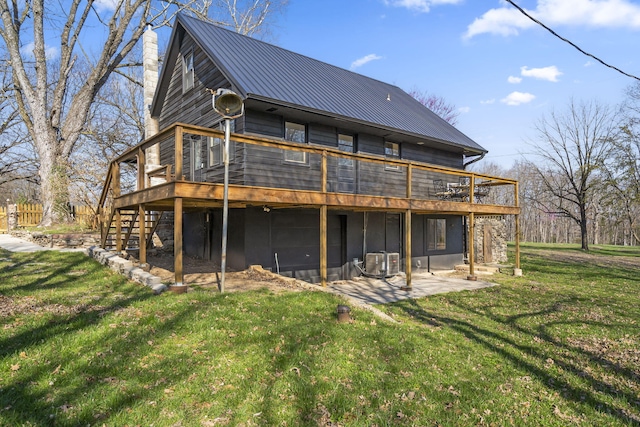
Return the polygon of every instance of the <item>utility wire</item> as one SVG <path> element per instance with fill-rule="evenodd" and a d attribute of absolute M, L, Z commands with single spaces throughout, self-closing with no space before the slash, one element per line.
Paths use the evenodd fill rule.
<path fill-rule="evenodd" d="M 547 30 L 552 34 L 561 40 L 569 44 L 583 54 L 587 56 L 592 58 L 603 65 L 612 69 L 626 76 L 640 81 L 640 78 L 636 76 L 623 71 L 620 69 L 605 62 L 599 58 L 585 51 L 575 44 L 569 40 L 563 37 L 558 34 L 553 30 L 540 21 L 530 15 L 522 8 L 513 1 L 511 0 L 505 0 L 512 5 L 528 18 L 537 24 L 541 26 Z"/>

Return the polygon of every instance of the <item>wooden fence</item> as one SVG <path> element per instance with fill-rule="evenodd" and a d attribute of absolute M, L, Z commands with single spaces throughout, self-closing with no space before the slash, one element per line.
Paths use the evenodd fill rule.
<path fill-rule="evenodd" d="M 16 227 L 31 227 L 36 226 L 41 222 L 43 215 L 43 206 L 40 204 L 16 204 L 16 218 L 17 222 Z M 87 227 L 92 227 L 95 223 L 95 208 L 88 206 L 72 206 L 72 216 L 75 222 Z M 9 215 L 7 206 L 0 206 L 0 232 L 7 232 L 9 224 Z"/>
<path fill-rule="evenodd" d="M 7 207 L 5 206 L 0 206 L 0 233 L 6 232 L 8 229 L 8 218 Z"/>

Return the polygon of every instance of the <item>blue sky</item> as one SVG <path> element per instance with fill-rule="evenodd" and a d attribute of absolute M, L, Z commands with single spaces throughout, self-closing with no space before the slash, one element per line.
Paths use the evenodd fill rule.
<path fill-rule="evenodd" d="M 530 151 L 526 141 L 535 137 L 534 125 L 544 115 L 554 110 L 564 110 L 569 100 L 595 100 L 614 105 L 624 100 L 625 89 L 636 81 L 595 62 L 532 22 L 504 0 L 292 0 L 276 24 L 272 42 L 290 50 L 396 85 L 406 90 L 417 88 L 442 97 L 460 109 L 458 128 L 489 151 L 485 159 L 507 167 Z M 629 73 L 640 76 L 640 1 L 618 0 L 516 0 L 518 4 L 544 23 L 588 52 Z"/>

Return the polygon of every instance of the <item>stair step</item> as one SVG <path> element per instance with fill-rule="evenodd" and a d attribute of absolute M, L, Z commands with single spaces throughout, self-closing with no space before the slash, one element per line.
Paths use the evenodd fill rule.
<path fill-rule="evenodd" d="M 493 265 L 475 264 L 474 267 L 474 272 L 477 273 L 488 274 L 492 274 L 496 273 L 500 271 L 499 267 Z M 456 271 L 460 271 L 469 272 L 470 269 L 468 264 L 464 264 L 460 265 L 456 265 L 455 268 Z"/>

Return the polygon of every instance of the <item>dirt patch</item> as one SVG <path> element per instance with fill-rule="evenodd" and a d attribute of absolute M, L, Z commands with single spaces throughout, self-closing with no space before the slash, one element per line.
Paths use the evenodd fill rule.
<path fill-rule="evenodd" d="M 71 315 L 89 311 L 102 311 L 105 307 L 94 305 L 77 304 L 69 306 L 60 304 L 46 304 L 33 297 L 22 297 L 16 298 L 0 295 L 0 318 L 7 317 L 17 316 L 36 313 L 60 315 Z"/>
<path fill-rule="evenodd" d="M 233 292 L 254 290 L 266 288 L 274 292 L 316 290 L 318 286 L 299 280 L 278 275 L 262 268 L 261 266 L 252 266 L 245 271 L 226 271 L 225 276 L 225 292 Z M 184 256 L 183 261 L 184 282 L 188 285 L 206 288 L 218 289 L 220 280 L 219 267 L 211 261 Z M 165 283 L 174 283 L 174 258 L 170 256 L 148 256 L 147 261 L 151 268 L 150 273 L 158 277 Z"/>

